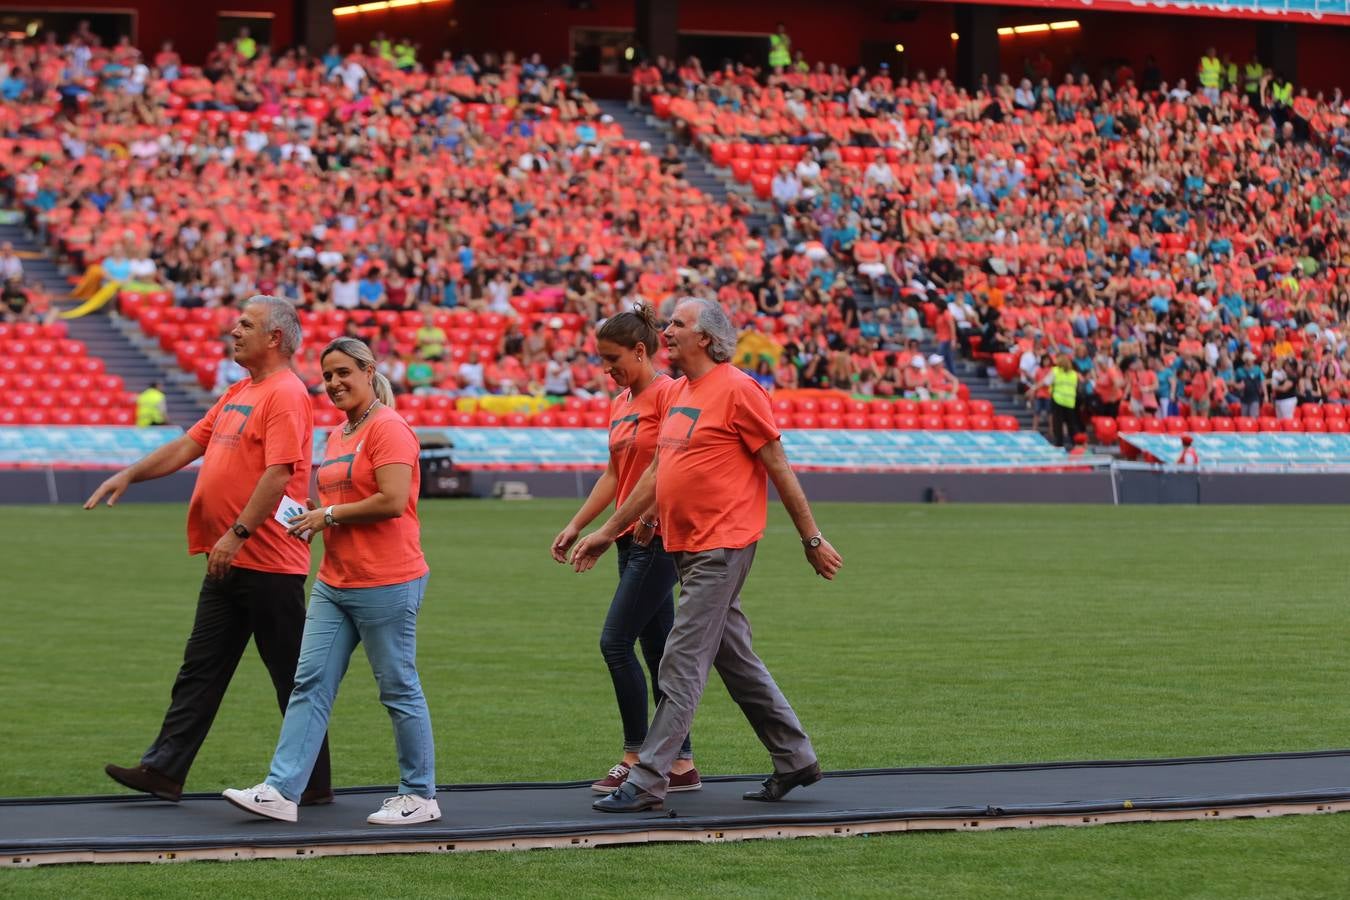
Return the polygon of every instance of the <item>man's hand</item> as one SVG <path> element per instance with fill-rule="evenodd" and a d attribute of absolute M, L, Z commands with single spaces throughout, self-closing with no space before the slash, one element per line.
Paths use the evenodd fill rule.
<path fill-rule="evenodd" d="M 808 560 L 817 574 L 828 580 L 832 580 L 843 565 L 842 557 L 828 541 L 822 539 L 820 545 L 814 549 L 809 547 L 804 549 Z"/>
<path fill-rule="evenodd" d="M 613 538 L 609 537 L 603 528 L 583 538 L 575 545 L 571 557 L 571 561 L 574 569 L 578 574 L 593 568 L 598 560 L 613 542 Z"/>
<path fill-rule="evenodd" d="M 124 469 L 104 481 L 90 496 L 84 504 L 84 510 L 93 509 L 100 501 L 106 497 L 106 505 L 112 507 L 132 483 L 129 471 Z"/>
<path fill-rule="evenodd" d="M 228 530 L 218 539 L 209 556 L 207 573 L 211 577 L 217 579 L 223 579 L 228 572 L 236 555 L 243 544 L 244 539 L 239 538 L 232 530 Z"/>
<path fill-rule="evenodd" d="M 579 530 L 570 523 L 553 540 L 550 550 L 553 559 L 559 563 L 566 563 L 568 559 L 568 552 L 576 541 L 579 535 Z"/>

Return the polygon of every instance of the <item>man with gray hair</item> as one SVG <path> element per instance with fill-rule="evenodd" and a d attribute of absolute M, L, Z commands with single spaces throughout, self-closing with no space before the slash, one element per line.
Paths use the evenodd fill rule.
<path fill-rule="evenodd" d="M 283 713 L 292 690 L 305 619 L 304 584 L 310 568 L 309 544 L 289 536 L 273 516 L 284 496 L 306 499 L 310 480 L 313 421 L 308 392 L 289 364 L 302 339 L 295 307 L 281 298 L 259 295 L 246 302 L 231 332 L 235 359 L 250 375 L 229 387 L 207 414 L 186 433 L 104 481 L 84 504 L 91 510 L 101 501 L 112 507 L 131 484 L 165 476 L 203 459 L 187 512 L 188 552 L 209 554 L 193 626 L 160 733 L 135 767 L 108 765 L 105 773 L 122 785 L 172 802 L 178 801 L 191 764 L 204 741 L 242 654 L 252 636 L 271 678 Z M 333 799 L 326 739 L 301 803 L 325 803 Z"/>
<path fill-rule="evenodd" d="M 623 813 L 662 808 L 670 770 L 692 721 L 713 666 L 772 757 L 774 773 L 743 799 L 775 803 L 795 787 L 812 784 L 822 777 L 816 754 L 793 709 L 752 647 L 750 628 L 739 599 L 767 520 L 767 481 L 771 479 L 800 536 L 808 563 L 818 575 L 830 581 L 842 566 L 842 558 L 819 532 L 806 498 L 787 461 L 766 392 L 753 378 L 730 364 L 738 337 L 721 306 L 711 300 L 689 297 L 678 302 L 664 335 L 670 360 L 685 375 L 666 393 L 656 458 L 620 509 L 598 530 L 577 543 L 572 560 L 578 573 L 590 568 L 609 545 L 655 503 L 659 533 L 677 561 L 682 593 L 660 667 L 659 678 L 664 693 L 636 763 L 623 786 L 593 804 L 596 810 Z"/>

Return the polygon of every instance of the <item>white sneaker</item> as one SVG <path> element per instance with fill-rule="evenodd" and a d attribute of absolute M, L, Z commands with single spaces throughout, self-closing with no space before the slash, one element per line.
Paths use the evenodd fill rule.
<path fill-rule="evenodd" d="M 442 816 L 436 798 L 426 799 L 410 794 L 399 794 L 384 801 L 380 809 L 366 818 L 368 823 L 379 825 L 408 825 L 438 820 Z"/>
<path fill-rule="evenodd" d="M 228 789 L 223 792 L 223 796 L 231 803 L 241 809 L 260 816 L 293 823 L 297 821 L 297 804 L 287 799 L 274 787 L 265 782 L 247 790 Z"/>

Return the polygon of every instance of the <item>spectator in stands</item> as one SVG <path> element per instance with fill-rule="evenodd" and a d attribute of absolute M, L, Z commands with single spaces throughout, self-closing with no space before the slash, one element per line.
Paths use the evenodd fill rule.
<path fill-rule="evenodd" d="M 288 536 L 273 516 L 283 496 L 307 497 L 312 453 L 312 410 L 305 386 L 288 370 L 302 333 L 293 306 L 276 298 L 256 297 L 245 305 L 232 332 L 239 360 L 253 377 L 234 386 L 190 431 L 101 483 L 84 505 L 91 510 L 102 501 L 114 506 L 131 484 L 171 474 L 202 458 L 188 514 L 189 552 L 209 554 L 196 618 L 161 731 L 136 767 L 106 766 L 107 775 L 126 787 L 177 803 L 192 763 L 207 734 L 249 638 L 253 635 L 273 682 L 278 704 L 283 712 L 291 694 L 305 616 L 304 583 L 310 569 L 309 546 Z M 301 803 L 332 802 L 326 740 L 321 747 Z"/>
<path fill-rule="evenodd" d="M 15 254 L 12 244 L 7 241 L 0 244 L 0 280 L 7 281 L 12 280 L 22 282 L 24 275 L 23 261 Z"/>
<path fill-rule="evenodd" d="M 445 349 L 448 339 L 445 331 L 436 324 L 433 313 L 429 310 L 422 313 L 422 323 L 415 333 L 415 339 L 418 355 L 423 359 L 434 362 L 443 359 L 445 355 Z"/>
<path fill-rule="evenodd" d="M 1290 356 L 1273 364 L 1270 379 L 1270 396 L 1275 408 L 1276 418 L 1286 420 L 1295 418 L 1298 401 L 1298 362 Z"/>
<path fill-rule="evenodd" d="M 213 388 L 213 395 L 218 397 L 224 394 L 231 386 L 248 376 L 247 370 L 235 359 L 234 341 L 230 340 L 224 340 L 224 353 L 217 365 Z"/>

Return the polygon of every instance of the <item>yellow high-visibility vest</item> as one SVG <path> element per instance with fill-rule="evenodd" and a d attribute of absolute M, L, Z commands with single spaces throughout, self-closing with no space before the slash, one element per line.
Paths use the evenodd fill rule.
<path fill-rule="evenodd" d="M 136 423 L 138 427 L 148 427 L 163 424 L 167 421 L 162 411 L 162 405 L 166 398 L 163 392 L 152 387 L 146 389 L 137 396 L 136 403 Z"/>
<path fill-rule="evenodd" d="M 790 38 L 784 34 L 774 33 L 769 35 L 770 48 L 769 57 L 769 66 L 774 67 L 785 67 L 791 65 Z"/>
<path fill-rule="evenodd" d="M 1244 89 L 1246 93 L 1255 95 L 1259 92 L 1260 81 L 1264 74 L 1264 66 L 1258 62 L 1253 63 L 1247 63 L 1244 67 Z"/>
<path fill-rule="evenodd" d="M 1056 367 L 1052 374 L 1052 399 L 1055 404 L 1062 407 L 1073 408 L 1077 405 L 1079 374 L 1073 369 L 1066 370 Z"/>
<path fill-rule="evenodd" d="M 1293 88 L 1292 83 L 1286 81 L 1273 85 L 1271 90 L 1273 102 L 1277 105 L 1287 107 L 1292 105 L 1293 93 Z"/>
<path fill-rule="evenodd" d="M 1200 59 L 1199 81 L 1202 87 L 1216 89 L 1220 87 L 1222 64 L 1217 58 L 1206 56 Z"/>

